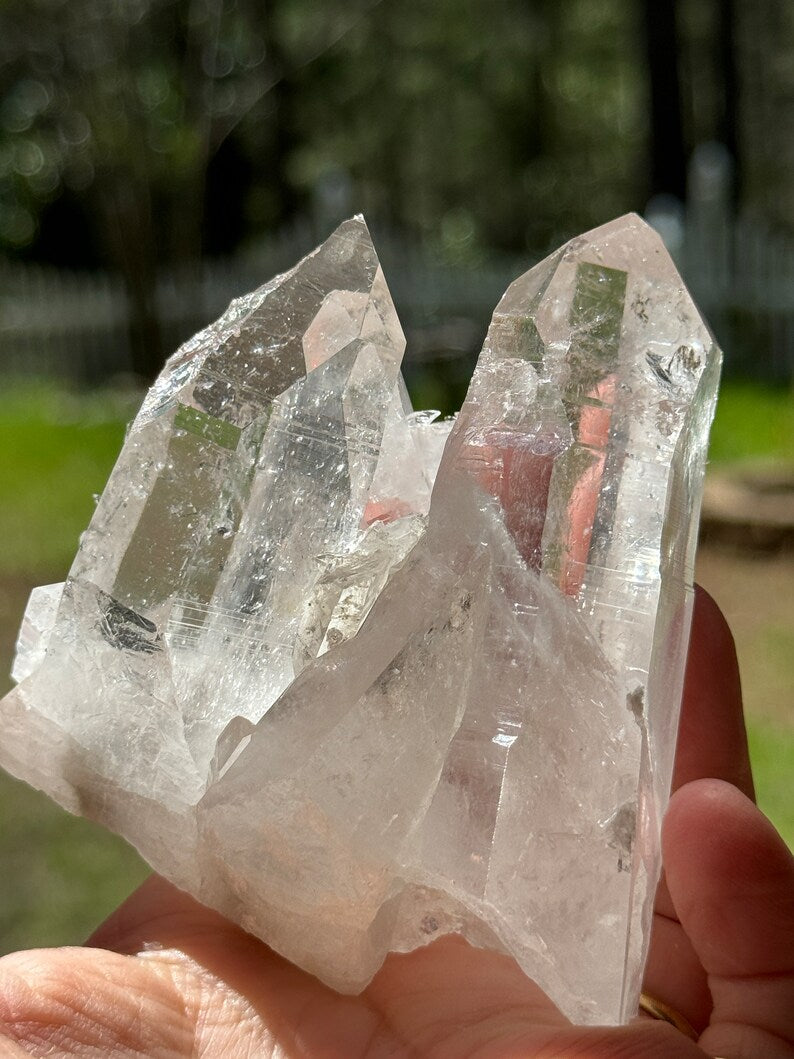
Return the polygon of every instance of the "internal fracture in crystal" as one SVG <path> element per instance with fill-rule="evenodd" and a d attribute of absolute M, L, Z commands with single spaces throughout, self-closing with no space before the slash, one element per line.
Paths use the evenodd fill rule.
<path fill-rule="evenodd" d="M 511 284 L 497 308 L 465 402 L 454 423 L 412 409 L 399 373 L 404 338 L 364 221 L 351 219 L 297 266 L 241 300 L 172 356 L 138 413 L 64 585 L 35 589 L 21 630 L 12 691 L 0 704 L 4 735 L 0 763 L 62 803 L 124 834 L 157 870 L 340 991 L 361 991 L 390 950 L 408 951 L 450 931 L 513 956 L 572 1020 L 583 1023 L 625 1021 L 635 1013 L 660 862 L 659 827 L 669 790 L 692 602 L 692 569 L 708 432 L 721 356 L 656 233 L 629 215 L 575 239 Z"/>

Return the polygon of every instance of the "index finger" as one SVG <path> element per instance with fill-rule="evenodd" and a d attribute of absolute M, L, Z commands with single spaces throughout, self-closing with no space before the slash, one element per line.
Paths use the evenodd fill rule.
<path fill-rule="evenodd" d="M 741 685 L 734 641 L 728 625 L 717 604 L 705 590 L 697 585 L 682 704 L 672 787 L 673 791 L 696 779 L 715 778 L 727 781 L 754 800 L 754 791 L 742 705 Z"/>

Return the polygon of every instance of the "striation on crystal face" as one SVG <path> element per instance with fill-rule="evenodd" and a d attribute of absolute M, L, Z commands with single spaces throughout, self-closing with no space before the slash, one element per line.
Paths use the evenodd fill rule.
<path fill-rule="evenodd" d="M 403 337 L 364 222 L 353 218 L 295 268 L 232 306 L 170 359 L 135 420 L 65 584 L 34 590 L 20 637 L 13 690 L 0 704 L 4 734 L 0 763 L 60 801 L 126 835 L 156 869 L 339 990 L 364 988 L 389 950 L 408 951 L 450 931 L 510 954 L 577 1023 L 623 1022 L 635 1014 L 659 865 L 659 827 L 670 783 L 692 601 L 692 566 L 708 433 L 721 357 L 658 237 L 636 216 L 627 216 L 575 239 L 510 285 L 496 310 L 466 401 L 454 424 L 412 411 L 399 374 Z"/>

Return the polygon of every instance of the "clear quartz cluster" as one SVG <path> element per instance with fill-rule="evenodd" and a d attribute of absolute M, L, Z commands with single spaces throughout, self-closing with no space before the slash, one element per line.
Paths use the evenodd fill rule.
<path fill-rule="evenodd" d="M 408 951 L 450 931 L 511 955 L 574 1022 L 619 1023 L 635 1013 L 659 864 L 659 829 L 670 781 L 692 600 L 692 568 L 708 431 L 721 357 L 656 233 L 630 215 L 575 239 L 511 284 L 497 308 L 464 405 L 454 423 L 412 410 L 399 373 L 404 339 L 365 223 L 354 217 L 289 272 L 241 300 L 171 357 L 135 420 L 65 583 L 34 590 L 19 639 L 14 689 L 0 704 L 1 764 L 61 803 L 125 835 L 157 870 L 340 991 L 361 991 L 390 950 Z"/>

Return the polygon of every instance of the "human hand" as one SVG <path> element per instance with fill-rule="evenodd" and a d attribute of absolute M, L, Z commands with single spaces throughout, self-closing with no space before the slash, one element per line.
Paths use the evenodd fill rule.
<path fill-rule="evenodd" d="M 730 633 L 715 604 L 701 591 L 696 602 L 672 801 L 664 825 L 665 880 L 659 887 L 645 990 L 680 1011 L 700 1034 L 699 1047 L 669 1025 L 644 1018 L 621 1028 L 573 1028 L 510 959 L 449 937 L 407 955 L 392 955 L 361 997 L 339 996 L 236 927 L 157 877 L 148 880 L 95 934 L 87 947 L 22 952 L 0 959 L 0 1054 L 11 1056 L 235 1057 L 350 1059 L 527 1059 L 531 1057 L 670 1059 L 715 1055 L 736 1059 L 782 1059 L 794 1056 L 794 860 L 775 831 L 754 806 L 736 663 Z"/>

